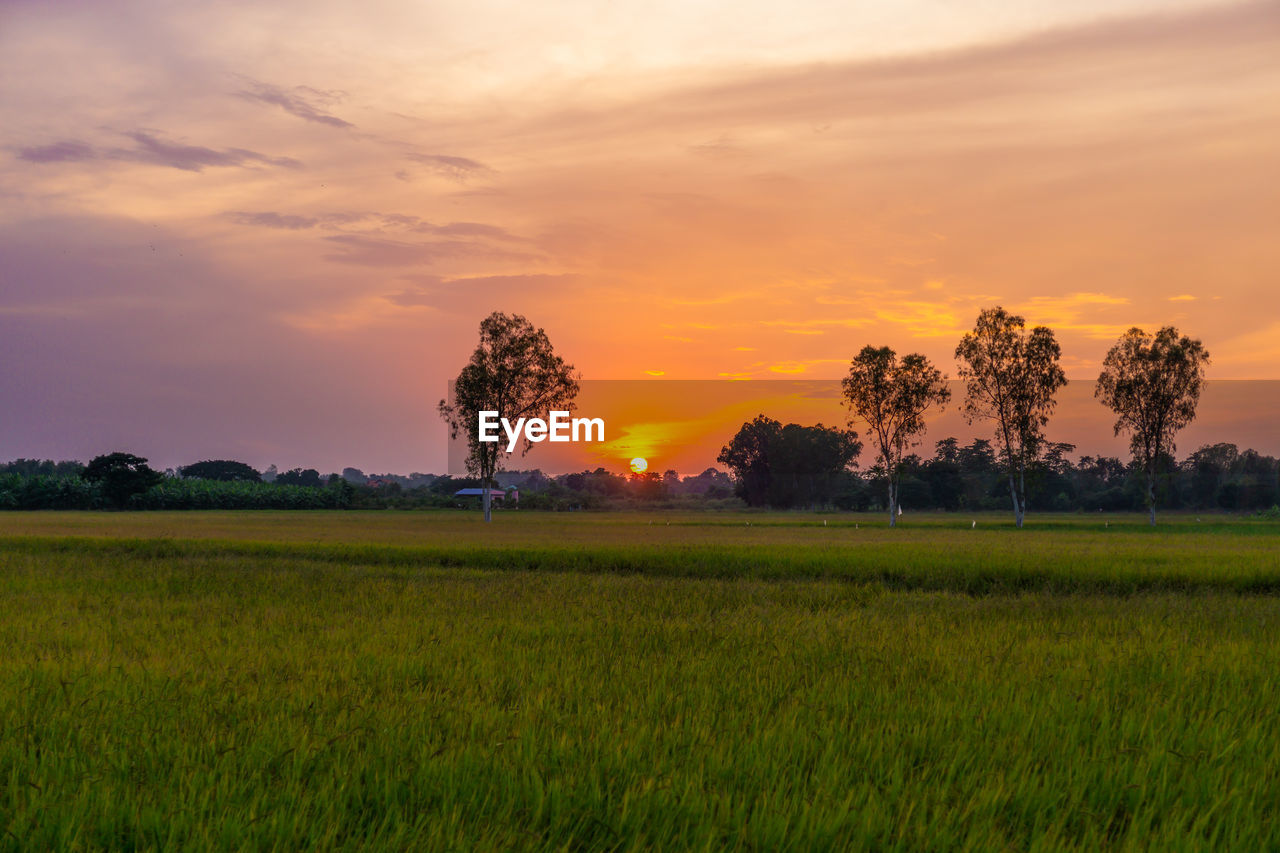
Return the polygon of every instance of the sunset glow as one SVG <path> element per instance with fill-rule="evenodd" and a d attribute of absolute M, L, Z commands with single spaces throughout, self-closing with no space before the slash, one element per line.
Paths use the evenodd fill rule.
<path fill-rule="evenodd" d="M 1280 4 L 1109 3 L 805 4 L 803 10 L 758 4 L 372 3 L 355 21 L 344 4 L 184 4 L 180 18 L 164 3 L 5 3 L 0 18 L 0 332 L 1 456 L 86 457 L 124 445 L 165 465 L 226 456 L 257 464 L 443 470 L 445 434 L 433 407 L 474 346 L 478 320 L 495 309 L 525 314 L 588 379 L 834 379 L 867 342 L 923 352 L 954 376 L 954 344 L 982 307 L 999 304 L 1057 330 L 1069 377 L 1091 382 L 1110 343 L 1129 326 L 1174 323 L 1204 340 L 1214 357 L 1209 378 L 1280 379 L 1280 245 L 1273 233 L 1280 218 Z M 613 469 L 706 430 L 668 410 L 632 411 L 598 451 Z"/>

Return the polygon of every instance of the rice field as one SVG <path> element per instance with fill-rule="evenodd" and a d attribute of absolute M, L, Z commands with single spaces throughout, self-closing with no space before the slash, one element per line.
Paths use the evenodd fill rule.
<path fill-rule="evenodd" d="M 1139 517 L 1039 516 L 1018 532 L 1001 516 L 919 516 L 890 531 L 881 518 L 840 514 L 498 514 L 489 528 L 465 513 L 2 513 L 0 524 L 0 849 L 283 849 L 564 850 L 1277 849 L 1280 836 L 1280 522 L 1173 516 L 1152 532 Z"/>

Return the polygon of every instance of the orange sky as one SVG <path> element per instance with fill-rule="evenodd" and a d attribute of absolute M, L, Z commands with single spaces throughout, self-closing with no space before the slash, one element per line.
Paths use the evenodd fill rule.
<path fill-rule="evenodd" d="M 851 422 L 837 380 L 665 380 L 583 381 L 574 416 L 600 417 L 605 423 L 605 441 L 584 443 L 536 443 L 524 454 L 518 451 L 504 458 L 504 470 L 540 469 L 551 474 L 602 468 L 624 474 L 632 458 L 643 457 L 658 474 L 670 468 L 688 476 L 715 465 L 716 456 L 743 423 L 762 413 L 782 422 L 855 428 L 865 445 L 857 462 L 865 469 L 875 462 L 875 450 L 864 422 Z M 1280 380 L 1218 380 L 1206 384 L 1195 421 L 1174 437 L 1178 459 L 1205 445 L 1225 441 L 1273 455 L 1280 455 Z M 1128 457 L 1128 436 L 1113 434 L 1114 415 L 1094 398 L 1094 382 L 1078 380 L 1057 393 L 1058 404 L 1046 430 L 1046 439 L 1076 445 L 1075 455 Z M 952 381 L 952 403 L 928 414 L 926 431 L 911 450 L 926 459 L 933 457 L 937 440 L 952 436 L 967 444 L 976 438 L 994 440 L 994 425 L 988 421 L 967 422 L 961 410 L 963 383 Z M 465 475 L 466 442 L 461 437 L 449 445 L 448 472 L 456 476 Z"/>
<path fill-rule="evenodd" d="M 167 465 L 224 455 L 261 465 L 443 470 L 443 429 L 432 408 L 474 345 L 478 320 L 493 309 L 525 313 L 588 378 L 837 378 L 864 343 L 923 351 L 954 375 L 953 346 L 982 307 L 1000 303 L 1058 331 L 1069 376 L 1090 381 L 1108 344 L 1128 326 L 1172 323 L 1204 340 L 1214 358 L 1210 378 L 1280 378 L 1280 290 L 1271 283 L 1280 264 L 1280 3 L 951 3 L 511 3 L 302 4 L 6 3 L 0 11 L 0 389 L 0 456 L 80 456 L 127 448 Z"/>

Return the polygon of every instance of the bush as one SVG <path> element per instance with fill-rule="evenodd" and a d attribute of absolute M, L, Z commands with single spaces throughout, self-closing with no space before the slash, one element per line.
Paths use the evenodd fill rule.
<path fill-rule="evenodd" d="M 348 507 L 351 495 L 346 490 L 272 484 L 248 481 L 231 481 L 167 478 L 162 482 L 133 500 L 131 506 L 138 509 L 161 510 L 242 509 L 336 509 Z"/>

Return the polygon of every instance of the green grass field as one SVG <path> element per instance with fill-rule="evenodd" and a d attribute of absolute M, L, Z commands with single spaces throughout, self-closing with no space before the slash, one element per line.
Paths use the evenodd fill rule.
<path fill-rule="evenodd" d="M 1016 532 L 1003 516 L 915 516 L 891 532 L 880 517 L 795 514 L 498 514 L 490 527 L 462 513 L 2 513 L 0 521 L 0 848 L 9 849 L 756 849 L 1280 849 L 1280 522 L 1171 516 L 1152 532 L 1140 517 L 1042 516 Z"/>

